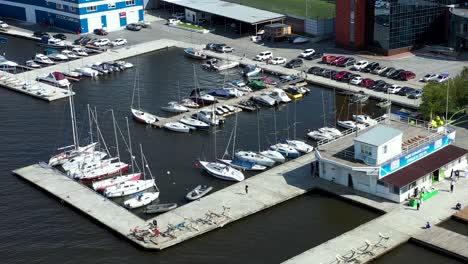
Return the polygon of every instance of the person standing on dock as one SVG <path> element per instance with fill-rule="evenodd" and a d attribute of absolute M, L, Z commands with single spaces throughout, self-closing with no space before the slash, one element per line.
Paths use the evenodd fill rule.
<path fill-rule="evenodd" d="M 454 181 L 452 179 L 450 186 L 450 190 L 452 194 L 454 190 Z"/>
<path fill-rule="evenodd" d="M 419 211 L 421 203 L 421 199 L 418 199 L 417 202 L 417 210 Z"/>
<path fill-rule="evenodd" d="M 245 193 L 248 194 L 248 185 L 245 185 Z"/>

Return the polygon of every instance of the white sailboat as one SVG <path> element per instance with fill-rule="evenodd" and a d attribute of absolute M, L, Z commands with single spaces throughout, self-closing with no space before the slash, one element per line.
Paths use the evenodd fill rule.
<path fill-rule="evenodd" d="M 175 132 L 186 133 L 190 132 L 190 127 L 182 123 L 178 122 L 169 122 L 163 125 L 163 127 L 167 129 Z"/>
<path fill-rule="evenodd" d="M 142 110 L 141 109 L 140 99 L 139 84 L 137 88 L 137 81 L 138 71 L 136 71 L 135 79 L 134 84 L 134 88 L 132 98 L 131 110 L 133 118 L 136 120 L 141 123 L 148 124 L 152 124 L 162 119 L 157 116 Z M 134 105 L 135 90 L 137 90 L 138 104 L 138 109 L 134 108 L 133 103 Z"/>
<path fill-rule="evenodd" d="M 180 118 L 179 122 L 188 126 L 200 129 L 206 129 L 210 127 L 210 125 L 206 123 L 196 119 L 190 117 L 186 118 L 185 117 L 181 119 Z"/>
<path fill-rule="evenodd" d="M 254 152 L 250 151 L 238 151 L 235 153 L 235 157 L 241 160 L 249 161 L 250 162 L 260 165 L 270 167 L 274 165 L 275 161 L 265 156 L 263 156 Z"/>
<path fill-rule="evenodd" d="M 294 114 L 293 133 L 293 138 L 295 139 L 288 139 L 286 141 L 287 144 L 301 153 L 309 153 L 313 151 L 313 147 L 310 145 L 301 140 L 297 140 L 296 137 L 296 126 L 297 124 L 296 119 L 297 101 L 294 101 Z M 288 138 L 289 138 L 289 127 L 288 129 Z"/>
<path fill-rule="evenodd" d="M 341 137 L 343 135 L 342 132 L 335 128 L 331 127 L 321 127 L 323 128 L 319 128 L 318 131 L 332 135 L 334 137 Z"/>
<path fill-rule="evenodd" d="M 176 113 L 183 113 L 188 111 L 190 110 L 186 107 L 178 103 L 179 102 L 171 101 L 173 102 L 169 102 L 166 106 L 162 106 L 161 109 L 162 110 L 167 112 Z"/>
<path fill-rule="evenodd" d="M 347 121 L 337 121 L 337 124 L 342 127 L 348 129 L 352 129 L 356 128 L 360 130 L 365 128 L 366 126 L 367 125 L 357 123 L 353 121 L 349 120 L 345 120 Z"/>
<path fill-rule="evenodd" d="M 378 122 L 374 119 L 367 115 L 362 115 L 362 114 L 360 115 L 352 115 L 353 119 L 354 120 L 359 123 L 371 126 L 377 124 Z"/>
<path fill-rule="evenodd" d="M 135 197 L 124 201 L 124 207 L 128 208 L 129 209 L 133 209 L 148 205 L 159 197 L 159 192 L 144 192 L 146 193 L 139 194 Z"/>
<path fill-rule="evenodd" d="M 318 141 L 323 140 L 331 140 L 335 138 L 334 136 L 326 132 L 316 131 L 312 131 L 310 132 L 306 135 L 314 140 Z"/>

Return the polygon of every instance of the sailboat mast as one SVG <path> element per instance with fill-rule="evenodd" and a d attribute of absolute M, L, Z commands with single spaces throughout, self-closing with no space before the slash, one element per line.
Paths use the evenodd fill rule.
<path fill-rule="evenodd" d="M 141 112 L 141 104 L 140 95 L 139 82 L 140 84 L 139 79 L 139 71 L 137 69 L 137 85 L 138 101 L 138 108 Z"/>
<path fill-rule="evenodd" d="M 297 115 L 296 117 L 297 111 L 297 100 L 294 100 L 294 116 L 293 131 L 293 138 L 295 141 L 296 137 L 296 123 L 297 119 L 296 121 Z"/>
<path fill-rule="evenodd" d="M 76 124 L 76 120 L 73 102 L 73 92 L 71 86 L 72 85 L 68 85 L 68 90 L 70 95 L 69 98 L 70 109 L 72 128 L 73 138 L 75 149 L 76 150 L 78 150 L 79 146 L 79 145 L 76 128 L 77 128 Z"/>
<path fill-rule="evenodd" d="M 120 164 L 120 155 L 118 141 L 116 130 L 116 123 L 113 109 L 111 109 L 112 117 L 113 121 L 113 125 L 115 137 L 116 145 L 117 157 Z"/>
<path fill-rule="evenodd" d="M 327 126 L 326 117 L 325 104 L 324 93 L 322 90 L 322 103 L 323 119 L 323 125 L 326 127 Z"/>
<path fill-rule="evenodd" d="M 143 155 L 142 146 L 140 142 L 139 146 L 140 144 L 140 152 L 142 163 L 142 169 L 143 177 L 146 181 L 145 164 L 145 159 Z"/>
<path fill-rule="evenodd" d="M 89 123 L 89 128 L 90 138 L 90 142 L 93 143 L 93 136 L 92 125 L 91 110 L 89 104 L 87 104 L 88 115 Z"/>
<path fill-rule="evenodd" d="M 97 108 L 95 106 L 94 111 L 93 113 L 92 111 L 92 115 L 94 120 L 96 124 L 96 129 L 97 141 L 98 145 L 100 141 L 99 132 L 97 112 Z"/>
<path fill-rule="evenodd" d="M 259 116 L 259 108 L 257 108 L 257 133 L 258 149 L 259 154 L 260 152 L 260 131 Z"/>
<path fill-rule="evenodd" d="M 274 131 L 275 140 L 275 144 L 277 144 L 277 129 L 276 114 L 276 110 L 277 109 L 273 108 L 274 114 L 274 129 L 275 133 Z"/>
<path fill-rule="evenodd" d="M 135 67 L 135 71 L 134 84 L 132 96 L 131 108 L 133 108 L 134 102 L 135 92 L 136 88 L 137 74 L 137 70 Z"/>
<path fill-rule="evenodd" d="M 132 174 L 134 174 L 134 158 L 132 150 L 131 135 L 130 136 L 129 122 L 127 117 L 125 117 L 127 126 L 127 130 L 129 146 L 128 148 L 130 153 L 131 163 L 132 170 Z"/>
<path fill-rule="evenodd" d="M 233 145 L 232 150 L 232 154 L 234 158 L 235 152 L 235 146 L 237 131 L 237 126 L 238 116 L 238 112 L 236 112 L 235 115 L 234 133 Z"/>

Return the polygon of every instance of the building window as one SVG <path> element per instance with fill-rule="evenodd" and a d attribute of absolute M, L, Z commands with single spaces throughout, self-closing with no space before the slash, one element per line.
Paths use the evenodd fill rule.
<path fill-rule="evenodd" d="M 56 9 L 63 10 L 64 8 L 63 4 L 56 3 Z"/>
<path fill-rule="evenodd" d="M 90 6 L 86 8 L 87 12 L 92 12 L 97 11 L 97 6 Z"/>
<path fill-rule="evenodd" d="M 392 191 L 394 194 L 400 194 L 400 190 L 398 186 L 393 186 Z"/>
<path fill-rule="evenodd" d="M 69 11 L 73 13 L 76 13 L 76 8 L 74 7 L 69 6 Z"/>
<path fill-rule="evenodd" d="M 129 6 L 135 5 L 135 0 L 128 0 L 127 2 L 126 0 L 126 5 Z"/>
<path fill-rule="evenodd" d="M 110 9 L 116 8 L 116 4 L 114 3 L 109 3 L 108 6 L 109 10 Z"/>
<path fill-rule="evenodd" d="M 383 181 L 377 180 L 377 185 L 385 186 L 385 183 Z"/>
<path fill-rule="evenodd" d="M 366 156 L 371 156 L 372 154 L 372 150 L 371 146 L 366 145 L 362 144 L 361 147 L 361 154 L 368 155 Z"/>
<path fill-rule="evenodd" d="M 386 154 L 387 152 L 387 146 L 386 144 L 383 148 L 383 153 Z"/>

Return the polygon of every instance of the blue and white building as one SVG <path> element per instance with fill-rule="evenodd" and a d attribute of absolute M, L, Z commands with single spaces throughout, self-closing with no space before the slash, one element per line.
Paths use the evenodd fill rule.
<path fill-rule="evenodd" d="M 114 31 L 122 28 L 131 23 L 135 23 L 144 20 L 143 0 L 0 0 L 0 17 L 7 17 L 34 23 L 46 25 L 78 33 L 90 33 L 99 28 L 104 28 L 109 31 Z"/>

